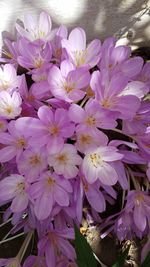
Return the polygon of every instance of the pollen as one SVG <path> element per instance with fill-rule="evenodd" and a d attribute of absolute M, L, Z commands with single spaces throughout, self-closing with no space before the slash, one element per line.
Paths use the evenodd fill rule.
<path fill-rule="evenodd" d="M 35 67 L 37 68 L 41 68 L 43 65 L 44 61 L 40 58 L 36 58 L 35 61 Z"/>
<path fill-rule="evenodd" d="M 90 144 L 91 143 L 91 139 L 92 139 L 90 135 L 82 134 L 80 137 L 80 142 L 84 144 Z"/>
<path fill-rule="evenodd" d="M 26 144 L 26 142 L 24 138 L 19 138 L 17 141 L 17 147 L 20 148 L 24 148 Z"/>
<path fill-rule="evenodd" d="M 95 168 L 99 168 L 98 167 L 103 165 L 103 161 L 100 155 L 99 155 L 95 153 L 91 154 L 90 153 L 90 158 L 91 162 Z"/>
<path fill-rule="evenodd" d="M 8 105 L 5 109 L 5 111 L 9 114 L 10 114 L 14 111 L 13 110 L 12 106 Z"/>
<path fill-rule="evenodd" d="M 55 184 L 55 180 L 51 177 L 49 176 L 47 179 L 47 185 L 49 186 L 53 186 Z"/>
<path fill-rule="evenodd" d="M 25 186 L 24 182 L 19 182 L 17 185 L 17 190 L 21 192 L 25 190 Z"/>
<path fill-rule="evenodd" d="M 88 118 L 87 116 L 86 123 L 87 124 L 90 126 L 94 126 L 96 122 L 96 120 L 93 116 L 89 116 Z"/>
<path fill-rule="evenodd" d="M 62 49 L 60 48 L 59 48 L 55 50 L 55 56 L 56 58 L 60 58 L 62 53 Z"/>
<path fill-rule="evenodd" d="M 74 87 L 73 89 L 73 86 L 69 86 L 68 84 L 64 84 L 63 87 L 66 92 L 69 93 L 72 91 L 73 91 Z"/>
<path fill-rule="evenodd" d="M 77 66 L 81 66 L 81 65 L 85 64 L 87 55 L 87 50 L 77 50 L 73 52 L 75 58 L 76 64 Z"/>
<path fill-rule="evenodd" d="M 136 197 L 135 200 L 137 206 L 139 206 L 142 201 L 143 203 L 144 199 L 144 195 L 139 193 Z"/>
<path fill-rule="evenodd" d="M 68 159 L 66 154 L 61 154 L 57 156 L 56 159 L 58 161 L 61 163 L 65 163 Z"/>
<path fill-rule="evenodd" d="M 39 156 L 37 155 L 33 155 L 35 156 L 31 156 L 29 160 L 29 163 L 34 166 L 37 165 L 39 165 L 41 162 L 41 160 Z"/>
<path fill-rule="evenodd" d="M 59 127 L 55 125 L 51 127 L 50 126 L 50 131 L 51 135 L 57 135 L 59 132 Z"/>
<path fill-rule="evenodd" d="M 104 99 L 101 103 L 102 107 L 106 108 L 110 108 L 111 104 L 110 106 L 110 101 L 108 99 Z"/>

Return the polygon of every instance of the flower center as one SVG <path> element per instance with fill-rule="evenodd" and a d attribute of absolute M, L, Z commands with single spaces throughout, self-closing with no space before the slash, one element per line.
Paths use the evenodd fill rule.
<path fill-rule="evenodd" d="M 51 127 L 50 126 L 50 131 L 51 135 L 57 135 L 59 132 L 59 127 L 55 125 Z"/>
<path fill-rule="evenodd" d="M 93 116 L 89 116 L 88 118 L 87 116 L 86 123 L 87 124 L 90 126 L 91 126 L 95 125 L 96 121 L 96 120 Z"/>
<path fill-rule="evenodd" d="M 92 139 L 90 135 L 82 134 L 80 137 L 80 139 L 81 143 L 86 144 L 90 144 L 91 143 L 91 139 Z"/>
<path fill-rule="evenodd" d="M 33 155 L 35 156 L 31 156 L 29 160 L 29 163 L 34 166 L 37 165 L 39 165 L 41 162 L 41 160 L 39 156 L 37 155 Z"/>
<path fill-rule="evenodd" d="M 103 165 L 103 161 L 100 155 L 96 154 L 97 153 L 92 153 L 91 155 L 90 153 L 90 158 L 91 162 L 95 168 L 99 168 L 98 167 Z"/>
<path fill-rule="evenodd" d="M 85 64 L 86 59 L 87 55 L 87 50 L 77 50 L 73 52 L 75 59 L 76 65 L 79 66 Z"/>
<path fill-rule="evenodd" d="M 65 164 L 67 162 L 68 158 L 66 154 L 61 154 L 57 156 L 56 159 L 58 161 L 60 162 L 58 163 L 64 163 Z"/>
<path fill-rule="evenodd" d="M 52 186 L 55 184 L 55 180 L 51 177 L 49 176 L 47 179 L 47 185 L 51 187 Z"/>
<path fill-rule="evenodd" d="M 138 206 L 140 206 L 140 203 L 144 201 L 144 195 L 139 193 L 136 197 L 135 200 L 135 204 Z"/>
<path fill-rule="evenodd" d="M 23 138 L 19 138 L 17 141 L 17 147 L 20 148 L 24 148 L 26 144 L 26 142 L 24 138 L 22 137 Z"/>

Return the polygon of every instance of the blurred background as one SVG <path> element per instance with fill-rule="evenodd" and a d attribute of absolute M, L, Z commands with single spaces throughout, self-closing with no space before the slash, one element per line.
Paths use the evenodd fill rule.
<path fill-rule="evenodd" d="M 120 44 L 131 44 L 133 49 L 142 46 L 150 46 L 150 0 L 80 0 L 0 0 L 0 31 L 2 32 L 7 30 L 13 32 L 14 24 L 17 18 L 22 19 L 24 13 L 28 11 L 34 14 L 38 13 L 42 10 L 46 10 L 51 16 L 53 23 L 53 27 L 63 24 L 67 25 L 71 29 L 74 27 L 79 26 L 84 28 L 87 34 L 87 40 L 90 41 L 94 38 L 99 38 L 102 40 L 109 36 L 117 36 L 120 40 Z"/>

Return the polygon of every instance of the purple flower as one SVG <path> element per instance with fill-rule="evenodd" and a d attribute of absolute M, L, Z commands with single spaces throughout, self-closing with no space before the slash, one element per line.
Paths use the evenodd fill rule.
<path fill-rule="evenodd" d="M 32 146 L 37 146 L 37 147 L 45 145 L 47 145 L 47 149 L 49 153 L 54 153 L 58 152 L 62 148 L 64 144 L 64 140 L 72 136 L 74 132 L 74 125 L 69 121 L 67 110 L 60 108 L 59 110 L 59 108 L 54 112 L 47 106 L 41 106 L 38 111 L 38 115 L 39 119 L 27 117 L 21 118 L 16 121 L 17 128 L 21 130 L 25 127 L 28 132 L 28 135 L 33 137 L 31 141 Z M 39 141 L 40 138 L 40 143 Z"/>
<path fill-rule="evenodd" d="M 73 261 L 74 261 L 75 257 L 76 257 L 74 249 L 67 239 L 67 238 L 72 239 L 74 238 L 73 230 L 71 227 L 70 229 L 66 228 L 66 229 L 57 230 L 53 229 L 49 229 L 51 230 L 48 232 L 47 236 L 44 237 L 39 241 L 38 246 L 39 251 L 44 253 L 46 258 L 46 262 L 48 267 L 55 267 L 57 262 L 61 256 L 62 255 L 67 256 L 67 258 Z"/>
<path fill-rule="evenodd" d="M 15 90 L 17 90 L 17 89 L 20 85 L 21 80 L 21 76 L 17 76 L 16 70 L 12 64 L 7 64 L 5 65 L 1 65 L 0 70 L 0 92 L 2 91 L 6 91 L 10 93 L 11 93 Z"/>
<path fill-rule="evenodd" d="M 26 179 L 31 182 L 37 179 L 37 178 L 47 167 L 47 158 L 45 152 L 45 147 L 40 148 L 40 149 L 33 147 L 28 147 L 27 149 L 23 151 L 22 155 L 17 160 L 17 165 L 18 169 L 21 174 L 26 175 Z"/>
<path fill-rule="evenodd" d="M 72 191 L 72 188 L 70 182 L 61 177 L 56 174 L 49 171 L 47 171 L 42 174 L 37 182 L 36 182 L 31 186 L 30 191 L 31 198 L 35 199 L 34 208 L 34 209 L 36 216 L 39 220 L 43 220 L 47 218 L 51 213 L 53 207 L 55 203 L 63 207 L 69 206 L 69 193 L 73 192 Z"/>
<path fill-rule="evenodd" d="M 50 42 L 48 42 L 44 45 L 42 47 L 36 44 L 28 42 L 26 39 L 21 39 L 19 42 L 18 46 L 19 48 L 19 55 L 17 59 L 18 63 L 18 64 L 27 69 L 44 69 L 50 66 L 50 61 L 52 56 L 52 52 Z"/>
<path fill-rule="evenodd" d="M 56 98 L 64 100 L 71 103 L 72 102 L 81 100 L 85 95 L 85 91 L 81 89 L 83 89 L 89 85 L 90 79 L 90 74 L 87 69 L 86 69 L 82 67 L 75 69 L 71 63 L 67 61 L 63 61 L 60 66 L 60 70 L 58 67 L 54 66 L 51 68 L 49 73 L 48 80 L 50 88 L 52 93 Z"/>
<path fill-rule="evenodd" d="M 100 40 L 97 39 L 93 40 L 86 48 L 86 35 L 83 29 L 78 27 L 78 28 L 73 29 L 69 35 L 68 40 L 64 39 L 62 41 L 62 47 L 66 49 L 67 57 L 71 63 L 72 62 L 75 66 L 79 67 L 80 66 L 88 66 L 86 67 L 91 68 L 93 67 L 99 62 L 101 54 L 100 55 L 101 49 L 101 44 Z"/>
<path fill-rule="evenodd" d="M 116 118 L 127 119 L 132 119 L 135 115 L 140 106 L 140 101 L 137 96 L 130 93 L 127 95 L 123 95 L 123 91 L 124 89 L 127 85 L 128 79 L 120 73 L 114 74 L 110 80 L 109 81 L 108 74 L 108 73 L 103 70 L 101 71 L 103 72 L 96 71 L 92 74 L 91 83 L 91 88 L 94 90 L 95 94 L 95 99 L 99 102 L 101 107 L 109 111 L 113 112 L 116 117 Z"/>
<path fill-rule="evenodd" d="M 115 128 L 116 127 L 116 123 L 115 119 L 111 116 L 110 112 L 106 111 L 105 110 L 100 108 L 100 106 L 98 102 L 93 100 L 89 100 L 86 104 L 84 108 L 81 108 L 79 105 L 75 104 L 71 104 L 69 110 L 69 116 L 72 121 L 79 124 L 77 127 L 78 130 L 83 125 L 87 127 L 87 131 L 92 130 L 94 130 L 98 128 L 107 129 Z"/>
<path fill-rule="evenodd" d="M 123 156 L 121 155 L 115 147 L 111 146 L 100 146 L 100 147 L 87 151 L 83 160 L 82 166 L 82 170 L 88 183 L 92 184 L 93 183 L 98 179 L 105 185 L 113 185 L 117 182 L 118 178 L 118 177 L 116 170 L 108 163 L 122 159 Z"/>
<path fill-rule="evenodd" d="M 146 228 L 150 219 L 150 198 L 146 192 L 132 190 L 132 191 L 129 192 L 127 196 L 127 202 L 125 207 L 125 211 L 128 212 L 133 212 L 133 219 L 136 226 L 142 233 Z"/>
<path fill-rule="evenodd" d="M 82 161 L 82 158 L 77 154 L 77 150 L 76 149 L 73 145 L 69 144 L 64 144 L 63 148 L 57 153 L 55 154 L 50 155 L 48 159 L 49 166 L 52 166 L 57 174 L 63 175 L 64 177 L 68 179 L 73 178 L 77 176 L 79 170 L 78 169 L 76 166 L 77 165 L 81 165 Z"/>
<path fill-rule="evenodd" d="M 30 14 L 29 13 L 25 14 L 24 19 L 24 28 L 23 28 L 18 24 L 16 24 L 16 28 L 19 34 L 27 39 L 31 41 L 35 41 L 39 40 L 46 41 L 50 39 L 51 35 L 51 20 L 49 15 L 45 12 L 41 12 L 38 19 L 36 16 L 35 18 Z"/>
<path fill-rule="evenodd" d="M 2 91 L 1 93 L 0 91 L 0 117 L 4 118 L 5 119 L 13 119 L 20 115 L 21 111 L 21 108 L 22 100 L 19 93 L 15 92 L 13 92 L 12 96 L 7 92 L 6 91 Z"/>
<path fill-rule="evenodd" d="M 23 211 L 27 208 L 29 200 L 28 197 L 27 191 L 26 191 L 28 187 L 27 182 L 26 184 L 25 179 L 23 176 L 16 174 L 11 174 L 11 175 L 7 177 L 0 181 L 0 191 L 1 193 L 0 198 L 0 202 L 6 201 L 8 202 L 12 200 L 11 207 L 12 212 L 19 212 Z"/>
<path fill-rule="evenodd" d="M 4 148 L 0 149 L 0 162 L 7 162 L 15 157 L 19 158 L 24 149 L 27 147 L 29 138 L 25 136 L 25 133 L 23 134 L 16 130 L 15 123 L 15 121 L 11 121 L 8 125 L 8 132 L 4 133 L 0 133 L 0 143 L 4 145 Z"/>
<path fill-rule="evenodd" d="M 35 267 L 35 266 L 37 267 L 41 267 L 46 266 L 45 258 L 40 256 L 37 256 L 31 255 L 27 257 L 23 265 L 23 267 Z"/>

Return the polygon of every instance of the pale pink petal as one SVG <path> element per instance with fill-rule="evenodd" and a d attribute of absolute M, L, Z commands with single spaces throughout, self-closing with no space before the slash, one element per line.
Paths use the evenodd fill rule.
<path fill-rule="evenodd" d="M 50 241 L 46 247 L 45 254 L 46 259 L 47 267 L 56 267 L 56 258 L 53 244 L 52 244 Z"/>
<path fill-rule="evenodd" d="M 55 189 L 54 193 L 54 197 L 55 201 L 59 204 L 57 205 L 64 206 L 68 206 L 69 204 L 69 197 L 67 192 L 59 186 L 56 186 Z"/>
<path fill-rule="evenodd" d="M 82 28 L 78 27 L 78 28 L 73 29 L 70 34 L 68 39 L 71 45 L 72 49 L 72 51 L 75 50 L 75 51 L 78 50 L 85 50 L 86 46 L 86 36 L 85 32 Z"/>
<path fill-rule="evenodd" d="M 100 168 L 99 169 L 99 174 L 98 176 L 100 181 L 105 185 L 111 185 L 109 186 L 116 184 L 117 180 L 118 180 L 118 176 L 114 168 L 109 165 L 110 164 L 104 163 L 103 162 L 103 166 Z"/>
<path fill-rule="evenodd" d="M 47 34 L 50 32 L 51 28 L 52 25 L 50 16 L 45 12 L 41 12 L 39 18 L 39 31 L 44 32 Z"/>
<path fill-rule="evenodd" d="M 9 146 L 5 147 L 1 149 L 0 150 L 0 162 L 2 163 L 7 162 L 14 158 L 16 156 L 17 152 L 16 148 L 12 146 Z"/>
<path fill-rule="evenodd" d="M 84 108 L 83 110 L 79 105 L 75 104 L 71 104 L 69 109 L 69 113 L 68 113 L 70 120 L 76 123 L 80 123 L 84 120 L 85 114 Z"/>
<path fill-rule="evenodd" d="M 143 208 L 140 204 L 139 206 L 135 206 L 133 215 L 134 217 L 134 222 L 138 229 L 143 232 L 145 230 L 147 222 L 146 216 L 144 212 L 143 213 Z"/>
<path fill-rule="evenodd" d="M 39 197 L 36 201 L 34 205 L 34 211 L 36 216 L 39 220 L 43 220 L 47 218 L 50 214 L 52 209 L 53 203 L 53 197 L 52 193 L 50 194 L 43 194 L 40 198 Z"/>
<path fill-rule="evenodd" d="M 26 193 L 21 193 L 19 194 L 14 198 L 12 202 L 11 207 L 10 207 L 13 212 L 21 212 L 25 210 L 27 208 L 28 204 L 28 197 Z"/>
<path fill-rule="evenodd" d="M 98 189 L 99 188 L 95 188 L 91 185 L 89 185 L 89 189 L 85 193 L 90 205 L 98 212 L 102 212 L 105 211 L 106 207 L 106 203 L 103 195 Z"/>

